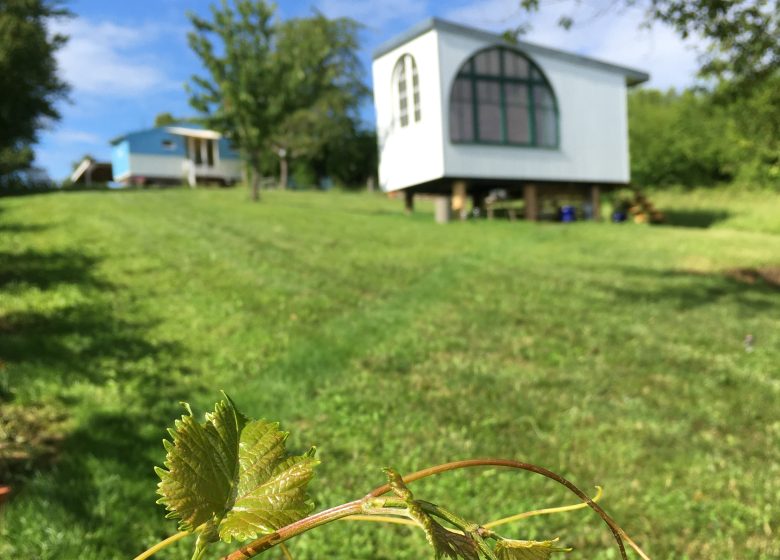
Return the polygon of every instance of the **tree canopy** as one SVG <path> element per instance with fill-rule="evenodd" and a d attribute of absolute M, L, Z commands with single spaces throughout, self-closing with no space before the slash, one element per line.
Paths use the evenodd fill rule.
<path fill-rule="evenodd" d="M 647 22 L 660 21 L 670 25 L 684 38 L 693 35 L 700 36 L 711 44 L 709 50 L 703 53 L 701 71 L 702 75 L 726 81 L 732 86 L 751 86 L 775 75 L 780 67 L 780 1 L 776 0 L 615 0 L 614 7 L 624 6 L 644 8 Z M 539 10 L 541 0 L 520 0 L 522 8 L 531 11 Z M 577 23 L 573 17 L 567 16 L 560 19 L 561 25 L 567 28 Z"/>
<path fill-rule="evenodd" d="M 203 62 L 208 76 L 194 76 L 189 87 L 191 104 L 211 127 L 223 132 L 234 141 L 251 173 L 254 199 L 259 198 L 259 181 L 269 152 L 280 156 L 282 184 L 286 184 L 287 159 L 297 157 L 312 157 L 341 132 L 352 127 L 357 117 L 357 108 L 366 91 L 361 79 L 361 69 L 358 59 L 357 24 L 350 19 L 329 19 L 320 14 L 307 18 L 277 21 L 273 7 L 263 1 L 241 0 L 221 0 L 221 4 L 212 6 L 210 20 L 190 14 L 194 29 L 189 35 L 190 46 Z"/>
<path fill-rule="evenodd" d="M 48 34 L 47 21 L 71 15 L 58 1 L 36 0 L 3 0 L 0 4 L 0 176 L 29 167 L 33 159 L 32 145 L 37 141 L 39 131 L 49 122 L 58 120 L 60 116 L 55 104 L 66 97 L 69 89 L 57 74 L 56 51 L 64 45 L 67 39 L 62 34 Z"/>

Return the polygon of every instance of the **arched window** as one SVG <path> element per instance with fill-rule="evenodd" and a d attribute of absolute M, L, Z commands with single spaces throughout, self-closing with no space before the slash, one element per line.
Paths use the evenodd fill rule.
<path fill-rule="evenodd" d="M 493 47 L 476 54 L 462 66 L 453 83 L 450 99 L 450 138 L 453 143 L 475 143 L 500 144 L 554 148 L 559 145 L 558 118 L 557 103 L 551 86 L 539 68 L 529 58 L 518 52 L 505 47 Z"/>
<path fill-rule="evenodd" d="M 400 57 L 395 66 L 393 73 L 393 85 L 395 104 L 398 120 L 401 127 L 405 127 L 409 125 L 412 114 L 415 123 L 421 120 L 419 81 L 417 67 L 414 59 L 410 54 L 405 54 Z"/>

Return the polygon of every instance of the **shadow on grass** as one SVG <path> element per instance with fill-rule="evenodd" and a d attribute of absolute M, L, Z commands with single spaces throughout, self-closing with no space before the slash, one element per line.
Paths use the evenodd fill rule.
<path fill-rule="evenodd" d="M 120 510 L 135 499 L 151 499 L 149 508 L 155 508 L 152 463 L 162 455 L 160 440 L 172 419 L 181 412 L 176 402 L 199 387 L 180 344 L 150 335 L 159 322 L 149 313 L 141 319 L 118 304 L 119 288 L 102 278 L 97 268 L 102 259 L 76 250 L 45 252 L 30 250 L 19 253 L 0 253 L 0 295 L 7 292 L 24 299 L 28 290 L 32 295 L 25 310 L 7 313 L 0 306 L 0 359 L 7 365 L 0 373 L 0 386 L 5 386 L 0 398 L 8 402 L 20 395 L 46 395 L 46 402 L 71 416 L 71 429 L 59 443 L 54 464 L 33 464 L 35 470 L 14 469 L 13 484 L 21 490 L 14 494 L 33 503 L 49 503 L 67 511 L 69 517 L 84 528 L 99 527 L 106 509 Z M 63 297 L 61 285 L 77 286 L 83 296 L 63 307 L 46 305 L 48 300 Z M 26 410 L 34 410 L 37 402 L 24 402 Z"/>
<path fill-rule="evenodd" d="M 151 322 L 130 322 L 113 316 L 109 306 L 99 303 L 75 305 L 53 313 L 42 312 L 14 313 L 0 317 L 0 353 L 6 361 L 25 371 L 25 383 L 44 376 L 48 382 L 66 384 L 80 382 L 102 385 L 110 381 L 134 382 L 141 374 L 153 381 L 155 375 L 143 371 L 151 364 L 163 361 L 168 367 L 180 350 L 173 343 L 149 341 L 145 334 L 155 325 Z"/>
<path fill-rule="evenodd" d="M 33 286 L 44 290 L 49 289 L 59 284 L 77 284 L 81 286 L 104 288 L 110 287 L 105 283 L 100 281 L 94 273 L 94 268 L 98 264 L 99 259 L 74 250 L 47 252 L 28 250 L 22 253 L 0 252 L 0 289 L 12 284 L 21 284 L 27 286 Z M 34 228 L 26 231 L 34 232 Z"/>
<path fill-rule="evenodd" d="M 7 234 L 34 233 L 38 233 L 50 229 L 51 226 L 46 224 L 31 224 L 9 223 L 0 223 L 0 235 Z"/>
<path fill-rule="evenodd" d="M 733 214 L 726 210 L 669 210 L 665 209 L 664 212 L 666 219 L 666 225 L 695 228 L 708 228 L 719 222 L 725 221 Z"/>
<path fill-rule="evenodd" d="M 780 269 L 773 267 L 735 269 L 709 273 L 697 271 L 675 270 L 658 270 L 635 267 L 623 268 L 623 273 L 629 281 L 625 286 L 613 286 L 608 289 L 619 299 L 629 303 L 651 300 L 665 301 L 670 303 L 680 310 L 688 310 L 709 305 L 717 305 L 730 302 L 752 312 L 780 312 L 780 299 L 777 294 L 780 289 Z"/>

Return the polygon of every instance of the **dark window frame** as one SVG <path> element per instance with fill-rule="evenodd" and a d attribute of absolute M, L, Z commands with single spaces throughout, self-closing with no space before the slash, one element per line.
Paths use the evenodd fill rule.
<path fill-rule="evenodd" d="M 421 104 L 420 81 L 417 65 L 414 56 L 408 53 L 404 53 L 397 60 L 393 70 L 393 96 L 394 112 L 397 112 L 398 119 L 401 129 L 421 121 Z M 407 73 L 406 60 L 409 59 L 411 72 Z"/>
<path fill-rule="evenodd" d="M 561 142 L 559 104 L 555 92 L 541 68 L 523 52 L 504 46 L 491 46 L 476 52 L 460 67 L 452 82 L 449 101 L 450 109 L 449 114 L 450 140 L 453 144 L 525 147 L 554 150 L 559 150 Z M 478 82 L 498 83 L 499 87 L 501 119 L 500 123 L 501 141 L 480 139 L 479 126 L 479 107 Z M 529 134 L 529 142 L 509 141 L 507 114 L 506 85 L 521 85 L 526 86 Z M 466 79 L 471 83 L 472 139 L 453 139 L 452 110 L 454 89 L 457 81 Z M 536 118 L 536 105 L 534 87 L 546 89 L 550 94 L 555 122 L 555 138 L 553 143 L 543 144 L 539 141 Z M 498 51 L 499 61 L 499 74 L 487 74 L 476 72 L 475 63 L 477 57 L 492 51 Z M 524 58 L 528 65 L 527 77 L 523 77 L 507 75 L 505 60 L 506 53 Z"/>

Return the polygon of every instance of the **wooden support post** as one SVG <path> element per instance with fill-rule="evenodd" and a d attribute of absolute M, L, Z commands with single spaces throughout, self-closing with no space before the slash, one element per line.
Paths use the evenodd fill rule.
<path fill-rule="evenodd" d="M 405 213 L 408 215 L 412 214 L 414 210 L 414 192 L 407 188 L 404 192 L 404 203 Z"/>
<path fill-rule="evenodd" d="M 524 184 L 524 207 L 525 219 L 529 221 L 537 221 L 539 216 L 538 188 L 536 184 Z"/>
<path fill-rule="evenodd" d="M 462 220 L 466 218 L 467 192 L 467 186 L 465 181 L 459 180 L 453 183 L 452 194 L 452 208 L 453 214 Z"/>
<path fill-rule="evenodd" d="M 451 217 L 451 206 L 452 204 L 450 196 L 437 196 L 434 203 L 435 209 L 435 222 L 441 224 L 449 222 Z"/>
<path fill-rule="evenodd" d="M 485 213 L 485 196 L 484 192 L 476 191 L 472 193 L 472 211 L 473 215 L 479 217 L 483 217 Z"/>
<path fill-rule="evenodd" d="M 601 221 L 601 208 L 600 185 L 591 185 L 591 194 L 592 218 L 593 221 Z"/>

